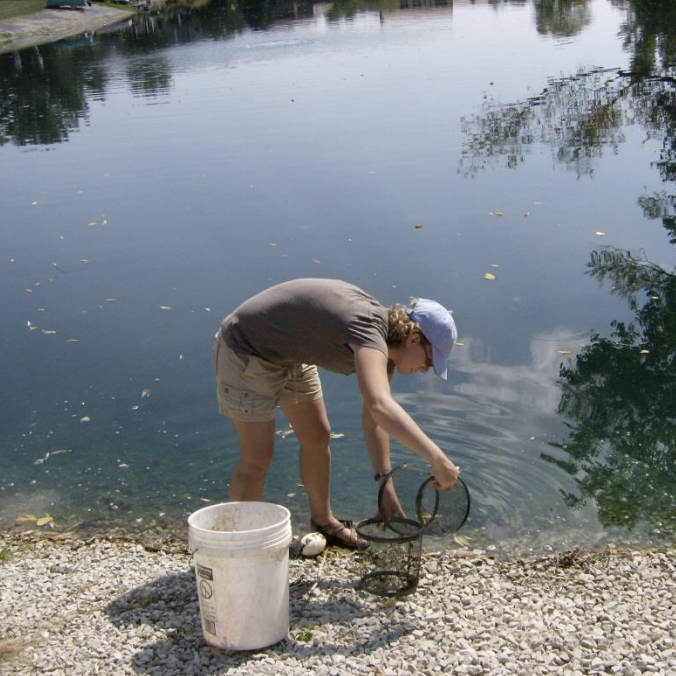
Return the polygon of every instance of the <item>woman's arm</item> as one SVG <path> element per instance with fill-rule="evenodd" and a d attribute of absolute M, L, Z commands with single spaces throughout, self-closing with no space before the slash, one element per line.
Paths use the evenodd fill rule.
<path fill-rule="evenodd" d="M 390 436 L 373 420 L 365 404 L 362 410 L 362 427 L 365 441 L 375 475 L 391 471 L 390 448 Z M 392 479 L 388 481 L 383 493 L 382 505 L 384 513 L 377 512 L 377 516 L 384 518 L 388 521 L 395 516 L 406 516 L 397 498 Z"/>
<path fill-rule="evenodd" d="M 374 348 L 352 345 L 355 358 L 355 368 L 364 404 L 365 411 L 380 430 L 400 442 L 429 463 L 435 478 L 434 486 L 439 489 L 451 490 L 458 477 L 459 470 L 433 441 L 429 439 L 408 414 L 392 397 L 387 370 L 387 356 Z M 375 452 L 377 460 L 389 459 L 389 444 L 386 457 L 382 449 L 368 449 L 373 463 Z"/>
<path fill-rule="evenodd" d="M 391 471 L 390 450 L 390 436 L 381 428 L 377 424 L 370 414 L 369 410 L 364 403 L 362 410 L 362 428 L 366 445 L 375 475 Z"/>

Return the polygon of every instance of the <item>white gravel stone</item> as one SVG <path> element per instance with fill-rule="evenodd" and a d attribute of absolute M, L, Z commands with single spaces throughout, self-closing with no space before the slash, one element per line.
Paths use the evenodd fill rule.
<path fill-rule="evenodd" d="M 0 564 L 0 673 L 4 676 L 21 676 L 37 673 L 108 676 L 229 674 L 399 675 L 452 673 L 485 675 L 582 674 L 651 674 L 670 676 L 676 673 L 676 617 L 673 587 L 676 576 L 676 557 L 673 552 L 604 551 L 555 554 L 525 560 L 499 561 L 475 552 L 470 559 L 445 552 L 423 560 L 426 571 L 415 593 L 395 601 L 370 595 L 357 589 L 361 567 L 356 556 L 330 549 L 316 559 L 295 559 L 290 562 L 290 630 L 287 639 L 264 650 L 228 654 L 210 649 L 203 640 L 191 557 L 186 553 L 155 552 L 126 542 L 25 542 L 9 541 L 14 556 Z"/>

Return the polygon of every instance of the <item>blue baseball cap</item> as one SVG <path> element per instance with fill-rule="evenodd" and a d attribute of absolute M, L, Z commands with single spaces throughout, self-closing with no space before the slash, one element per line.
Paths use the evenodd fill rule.
<path fill-rule="evenodd" d="M 457 329 L 453 318 L 450 312 L 440 304 L 432 300 L 424 299 L 418 299 L 416 305 L 408 311 L 410 318 L 418 324 L 424 336 L 432 346 L 433 360 L 433 369 L 436 375 L 445 381 L 447 378 L 447 368 L 446 361 L 457 338 Z"/>

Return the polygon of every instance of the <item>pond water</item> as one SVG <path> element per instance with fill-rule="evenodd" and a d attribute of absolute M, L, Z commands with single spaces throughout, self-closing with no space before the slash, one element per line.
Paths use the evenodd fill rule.
<path fill-rule="evenodd" d="M 505 552 L 623 543 L 647 545 L 672 542 L 676 517 L 674 382 L 675 113 L 672 20 L 658 21 L 638 1 L 434 2 L 265 3 L 263 12 L 255 4 L 216 0 L 198 7 L 140 14 L 127 26 L 0 57 L 0 169 L 1 427 L 0 527 L 11 527 L 19 515 L 51 516 L 54 531 L 82 528 L 152 532 L 184 531 L 187 515 L 210 502 L 224 501 L 238 449 L 230 423 L 217 414 L 211 360 L 212 338 L 222 317 L 247 297 L 272 284 L 297 277 L 341 277 L 373 293 L 384 304 L 429 296 L 453 309 L 460 334 L 446 383 L 429 374 L 394 378 L 394 395 L 459 466 L 472 494 L 472 514 L 463 532 L 474 546 Z M 332 496 L 335 513 L 358 520 L 372 515 L 377 496 L 359 426 L 360 399 L 355 379 L 327 373 L 322 376 L 335 439 Z M 307 529 L 307 507 L 297 468 L 297 445 L 293 436 L 280 435 L 264 498 L 290 507 L 296 532 Z M 395 463 L 416 459 L 404 448 L 394 445 Z"/>

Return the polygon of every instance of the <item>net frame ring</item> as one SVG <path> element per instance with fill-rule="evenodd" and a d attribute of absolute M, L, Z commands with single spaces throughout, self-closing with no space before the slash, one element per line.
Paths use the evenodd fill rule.
<path fill-rule="evenodd" d="M 439 491 L 432 488 L 434 492 L 434 506 L 430 515 L 426 516 L 423 512 L 423 502 L 425 491 L 430 484 L 434 482 L 434 476 L 430 475 L 421 485 L 416 496 L 415 504 L 416 510 L 416 515 L 420 524 L 423 529 L 427 528 L 434 520 L 438 512 L 440 500 Z"/>
<path fill-rule="evenodd" d="M 382 480 L 378 494 L 378 508 L 382 518 L 383 511 L 381 507 L 383 495 L 388 482 L 393 479 L 394 474 L 403 470 L 412 470 L 423 473 L 426 477 L 418 489 L 415 500 L 416 517 L 419 525 L 419 530 L 417 534 L 424 534 L 428 532 L 438 513 L 440 502 L 440 491 L 434 489 L 434 507 L 429 517 L 423 515 L 423 501 L 425 493 L 431 483 L 435 480 L 433 475 L 425 468 L 415 464 L 404 463 L 392 469 Z M 465 512 L 457 527 L 448 530 L 445 534 L 454 534 L 465 524 L 469 515 L 471 502 L 468 487 L 459 476 L 455 484 L 460 486 L 467 497 L 467 504 Z M 404 535 L 396 529 L 397 520 L 393 519 L 389 521 L 382 519 L 385 526 L 399 535 Z"/>
<path fill-rule="evenodd" d="M 434 520 L 438 512 L 440 500 L 440 491 L 433 488 L 435 496 L 434 510 L 426 522 L 423 513 L 423 500 L 425 491 L 434 480 L 434 476 L 429 476 L 423 483 L 420 488 L 416 497 L 416 511 L 423 532 L 427 531 Z M 452 492 L 461 487 L 467 498 L 466 511 L 457 525 L 443 534 L 453 534 L 458 532 L 466 522 L 469 516 L 471 509 L 471 499 L 469 491 L 465 482 L 459 476 Z"/>
<path fill-rule="evenodd" d="M 410 530 L 405 533 L 397 529 L 396 525 L 405 522 L 408 527 L 415 521 L 409 517 L 404 517 L 402 522 L 399 517 L 388 520 L 383 516 L 382 499 L 388 482 L 393 481 L 394 475 L 406 470 L 412 470 L 425 475 L 426 479 L 418 490 L 416 496 L 415 505 L 418 528 L 415 537 L 423 533 L 425 528 L 434 518 L 438 510 L 439 502 L 439 495 L 435 490 L 435 507 L 431 518 L 426 523 L 422 517 L 422 489 L 429 481 L 434 479 L 427 469 L 419 465 L 410 463 L 404 463 L 393 468 L 384 476 L 379 488 L 378 497 L 378 508 L 384 527 L 399 535 L 404 536 L 410 535 Z"/>
<path fill-rule="evenodd" d="M 355 528 L 356 533 L 360 537 L 369 541 L 381 544 L 398 544 L 413 541 L 420 537 L 422 530 L 418 521 L 404 517 L 395 517 L 388 523 L 378 517 L 373 517 L 361 521 Z M 403 529 L 401 532 L 396 530 L 391 527 L 392 522 L 396 523 Z M 370 532 L 370 527 L 378 531 L 381 526 L 383 527 L 382 534 Z M 394 535 L 387 535 L 387 529 Z M 369 550 L 364 550 L 363 553 L 368 554 Z"/>

